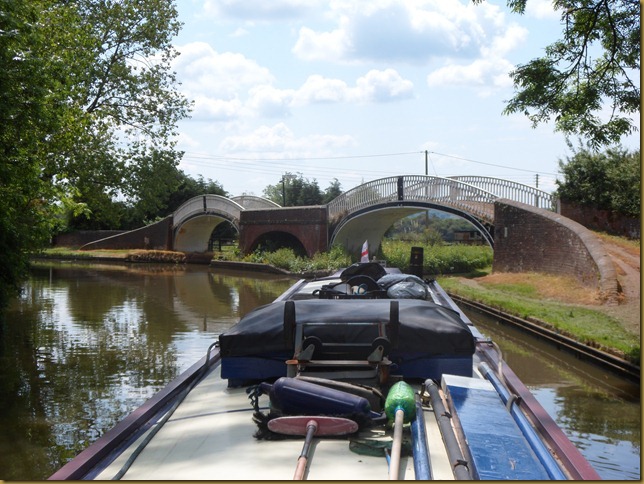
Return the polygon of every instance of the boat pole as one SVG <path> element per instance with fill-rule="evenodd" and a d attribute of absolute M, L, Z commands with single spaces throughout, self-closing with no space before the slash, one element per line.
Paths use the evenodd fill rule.
<path fill-rule="evenodd" d="M 432 379 L 425 380 L 425 390 L 429 393 L 432 406 L 438 423 L 448 456 L 452 465 L 454 476 L 457 480 L 471 480 L 472 478 L 469 470 L 468 463 L 463 454 L 453 428 L 450 421 L 451 417 L 444 405 L 439 392 L 438 387 Z"/>
<path fill-rule="evenodd" d="M 389 391 L 385 403 L 385 412 L 390 421 L 393 419 L 394 425 L 393 439 L 389 472 L 389 480 L 399 480 L 399 473 L 402 441 L 403 427 L 404 423 L 410 422 L 415 417 L 416 407 L 414 391 L 412 387 L 403 380 L 394 384 Z"/>
<path fill-rule="evenodd" d="M 312 419 L 306 425 L 306 433 L 304 445 L 298 460 L 293 480 L 303 480 L 307 462 L 308 460 L 308 454 L 311 442 L 313 437 L 317 431 L 318 425 L 316 421 Z"/>
<path fill-rule="evenodd" d="M 286 416 L 273 419 L 268 422 L 268 427 L 271 431 L 287 435 L 305 435 L 305 441 L 299 457 L 294 475 L 293 480 L 304 480 L 305 471 L 308 460 L 308 455 L 313 437 L 317 435 L 323 436 L 347 435 L 358 431 L 358 424 L 352 420 L 340 417 L 320 416 Z"/>

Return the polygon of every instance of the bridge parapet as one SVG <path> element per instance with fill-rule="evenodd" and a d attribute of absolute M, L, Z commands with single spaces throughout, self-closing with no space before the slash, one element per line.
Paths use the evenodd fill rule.
<path fill-rule="evenodd" d="M 498 197 L 487 191 L 457 179 L 418 175 L 406 175 L 379 179 L 368 182 L 341 195 L 329 203 L 328 208 L 329 219 L 333 224 L 350 214 L 375 205 L 388 203 L 396 201 L 429 201 L 468 212 L 488 222 L 492 222 L 494 215 L 494 202 Z"/>
<path fill-rule="evenodd" d="M 530 186 L 507 180 L 491 177 L 465 175 L 467 176 L 453 176 L 448 178 L 466 183 L 486 191 L 493 194 L 497 197 L 511 200 L 558 213 L 560 212 L 559 201 L 557 197 L 549 193 Z"/>
<path fill-rule="evenodd" d="M 244 209 L 240 204 L 228 198 L 217 195 L 208 194 L 199 197 L 195 197 L 187 201 L 176 210 L 173 215 L 173 228 L 178 227 L 187 220 L 196 215 L 207 213 L 212 213 L 225 214 L 227 218 L 232 218 L 232 222 L 236 227 L 238 225 L 240 214 Z"/>
<path fill-rule="evenodd" d="M 277 208 L 281 208 L 280 205 L 266 198 L 249 195 L 241 195 L 239 196 L 232 197 L 232 200 L 239 204 L 245 209 L 252 209 Z"/>
<path fill-rule="evenodd" d="M 465 211 L 487 222 L 492 222 L 494 218 L 494 202 L 498 197 L 482 189 L 460 181 L 449 178 L 422 176 L 405 176 L 403 199 L 410 201 L 425 201 L 430 200 L 435 203 Z"/>

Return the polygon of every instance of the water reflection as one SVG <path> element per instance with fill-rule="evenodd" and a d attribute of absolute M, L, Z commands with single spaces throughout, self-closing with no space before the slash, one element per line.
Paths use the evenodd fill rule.
<path fill-rule="evenodd" d="M 551 346 L 475 312 L 466 311 L 469 317 L 477 322 L 479 329 L 500 345 L 504 353 L 504 358 L 512 369 L 530 389 L 537 399 L 564 430 L 570 439 L 575 444 L 603 478 L 613 480 L 640 479 L 641 421 L 640 386 L 605 372 L 566 353 L 555 350 Z"/>
<path fill-rule="evenodd" d="M 37 266 L 22 295 L 11 308 L 1 325 L 0 368 L 0 477 L 4 479 L 44 479 L 201 357 L 218 334 L 256 306 L 268 303 L 292 284 L 292 279 L 236 273 L 213 273 L 202 267 L 146 266 L 130 267 L 109 265 L 101 267 L 72 264 Z"/>

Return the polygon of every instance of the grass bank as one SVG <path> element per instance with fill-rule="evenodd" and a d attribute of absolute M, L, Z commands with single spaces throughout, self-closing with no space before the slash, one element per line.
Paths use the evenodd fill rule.
<path fill-rule="evenodd" d="M 605 307 L 602 307 L 595 293 L 582 286 L 572 278 L 539 274 L 492 274 L 471 279 L 464 277 L 439 277 L 438 281 L 444 289 L 450 293 L 499 309 L 506 313 L 538 323 L 585 344 L 617 355 L 639 366 L 640 356 L 640 337 L 626 329 L 623 322 L 609 314 Z"/>
<path fill-rule="evenodd" d="M 92 260 L 108 260 L 132 262 L 149 262 L 172 263 L 186 263 L 189 258 L 185 253 L 179 252 L 159 250 L 140 250 L 136 249 L 128 250 L 110 250 L 104 249 L 98 250 L 84 251 L 61 247 L 47 248 L 34 256 L 38 258 L 53 259 Z"/>

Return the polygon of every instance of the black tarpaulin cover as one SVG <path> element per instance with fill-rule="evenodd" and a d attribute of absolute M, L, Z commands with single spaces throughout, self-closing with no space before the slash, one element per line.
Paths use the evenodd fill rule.
<path fill-rule="evenodd" d="M 475 349 L 474 337 L 457 312 L 428 301 L 420 300 L 398 300 L 400 322 L 397 347 L 392 352 L 398 354 L 411 353 L 428 355 L 472 355 Z M 370 343 L 380 335 L 377 325 L 361 325 L 353 323 L 389 321 L 391 299 L 341 300 L 324 300 L 313 299 L 295 301 L 295 318 L 298 325 L 306 322 L 304 337 L 317 336 L 324 343 Z M 284 302 L 276 302 L 256 309 L 242 318 L 237 324 L 221 335 L 219 339 L 222 357 L 239 356 L 257 356 L 287 352 L 292 354 L 294 348 L 287 346 L 284 330 Z M 319 326 L 310 324 L 323 322 L 342 323 Z"/>

